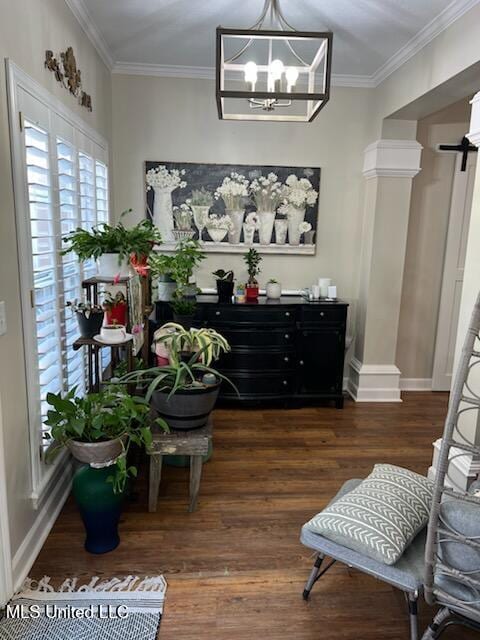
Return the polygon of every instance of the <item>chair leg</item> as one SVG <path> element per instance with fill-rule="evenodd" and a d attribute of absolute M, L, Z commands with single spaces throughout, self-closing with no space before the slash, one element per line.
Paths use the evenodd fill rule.
<path fill-rule="evenodd" d="M 446 624 L 451 618 L 451 614 L 449 610 L 445 608 L 440 609 L 434 617 L 431 623 L 427 628 L 422 636 L 422 640 L 437 640 L 441 635 L 448 625 Z"/>
<path fill-rule="evenodd" d="M 312 588 L 320 572 L 320 569 L 325 556 L 322 554 L 318 554 L 311 572 L 304 589 L 303 594 L 303 599 L 308 600 L 309 595 Z"/>
<path fill-rule="evenodd" d="M 408 602 L 410 625 L 410 636 L 411 640 L 418 640 L 418 595 L 416 592 L 408 593 Z"/>

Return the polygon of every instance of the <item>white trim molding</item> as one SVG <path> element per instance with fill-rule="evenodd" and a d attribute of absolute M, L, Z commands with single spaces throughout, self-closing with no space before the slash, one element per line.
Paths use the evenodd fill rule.
<path fill-rule="evenodd" d="M 112 71 L 114 64 L 114 59 L 109 47 L 91 17 L 83 0 L 65 0 L 65 2 L 75 17 L 85 33 L 93 45 L 102 60 L 108 69 Z"/>
<path fill-rule="evenodd" d="M 203 79 L 215 81 L 215 67 L 165 65 L 149 63 L 139 63 L 123 61 L 117 61 L 113 66 L 112 73 L 116 74 L 171 78 Z M 375 88 L 371 76 L 363 75 L 336 74 L 332 74 L 331 86 L 362 88 Z"/>
<path fill-rule="evenodd" d="M 374 86 L 376 87 L 420 51 L 434 39 L 461 17 L 480 2 L 480 0 L 452 0 L 452 2 L 419 31 L 402 47 L 389 59 L 377 69 L 377 70 L 371 77 Z"/>
<path fill-rule="evenodd" d="M 394 365 L 369 365 L 361 363 L 355 356 L 350 363 L 350 374 L 347 391 L 356 402 L 401 402 L 400 391 L 400 379 L 401 371 Z"/>
<path fill-rule="evenodd" d="M 480 147 L 480 91 L 478 91 L 470 102 L 472 106 L 470 124 L 470 129 L 467 135 L 468 138 L 473 145 Z"/>
<path fill-rule="evenodd" d="M 464 490 L 467 490 L 471 483 L 477 478 L 480 473 L 480 460 L 473 459 L 471 455 L 463 450 L 452 447 L 449 454 L 450 462 L 448 471 L 449 477 L 446 476 L 446 484 L 450 486 L 458 486 Z M 433 456 L 432 465 L 429 469 L 428 474 L 429 478 L 434 482 L 438 465 L 438 460 L 442 443 L 442 438 L 438 438 L 433 444 Z"/>
<path fill-rule="evenodd" d="M 15 554 L 12 561 L 13 585 L 15 590 L 19 589 L 28 575 L 54 524 L 69 495 L 72 484 L 73 466 L 71 460 L 50 485 L 48 494 L 28 532 Z"/>
<path fill-rule="evenodd" d="M 432 391 L 432 378 L 400 378 L 400 391 Z"/>
<path fill-rule="evenodd" d="M 405 140 L 383 139 L 370 144 L 366 148 L 364 152 L 364 161 L 363 174 L 366 179 L 377 177 L 402 177 L 413 178 L 421 170 L 420 163 L 421 153 L 423 148 L 421 144 L 414 140 Z"/>
<path fill-rule="evenodd" d="M 12 566 L 9 523 L 9 515 L 7 493 L 7 486 L 5 462 L 5 453 L 3 433 L 2 408 L 0 403 L 0 609 L 5 605 L 14 593 L 13 585 Z"/>

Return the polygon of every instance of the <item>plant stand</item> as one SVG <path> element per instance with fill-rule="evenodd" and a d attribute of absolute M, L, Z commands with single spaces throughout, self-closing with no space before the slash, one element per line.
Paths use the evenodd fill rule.
<path fill-rule="evenodd" d="M 152 427 L 153 441 L 150 453 L 150 473 L 148 506 L 149 512 L 156 512 L 161 478 L 163 455 L 190 455 L 190 501 L 188 511 L 191 512 L 195 511 L 200 487 L 203 459 L 208 453 L 212 439 L 213 429 L 211 416 L 206 426 L 188 431 L 173 431 L 166 433 L 156 427 Z"/>
<path fill-rule="evenodd" d="M 111 377 L 116 366 L 123 360 L 127 359 L 127 372 L 133 371 L 134 355 L 140 355 L 145 362 L 149 362 L 149 326 L 148 317 L 152 310 L 150 303 L 150 278 L 140 278 L 142 290 L 142 315 L 144 338 L 143 345 L 138 352 L 134 353 L 132 341 L 110 345 L 98 342 L 92 338 L 78 338 L 73 345 L 74 350 L 86 347 L 87 351 L 87 364 L 88 392 L 98 392 L 102 381 Z M 117 279 L 98 277 L 92 277 L 83 281 L 82 285 L 87 301 L 93 304 L 99 305 L 100 286 L 105 285 L 125 286 L 127 303 L 130 309 L 131 302 L 128 285 L 131 277 L 124 277 Z M 106 370 L 102 371 L 100 352 L 101 348 L 109 348 L 111 352 L 111 361 Z M 131 331 L 131 325 L 127 323 L 127 331 Z"/>

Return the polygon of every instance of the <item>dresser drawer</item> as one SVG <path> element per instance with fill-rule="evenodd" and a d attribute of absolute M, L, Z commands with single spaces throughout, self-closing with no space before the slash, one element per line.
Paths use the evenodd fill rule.
<path fill-rule="evenodd" d="M 230 324 L 237 325 L 241 324 L 250 325 L 294 325 L 296 318 L 296 307 L 276 306 L 269 307 L 262 305 L 257 306 L 252 304 L 246 305 L 239 305 L 209 306 L 204 310 L 204 317 L 208 325 L 217 325 Z"/>
<path fill-rule="evenodd" d="M 301 315 L 302 322 L 310 323 L 315 322 L 340 322 L 345 320 L 346 316 L 346 306 L 321 306 L 313 305 L 311 306 L 304 306 L 302 309 L 302 317 Z"/>
<path fill-rule="evenodd" d="M 277 396 L 281 397 L 291 395 L 295 393 L 296 387 L 295 376 L 291 374 L 266 376 L 265 374 L 259 374 L 237 375 L 233 374 L 228 376 L 238 389 L 241 397 L 248 397 L 253 398 L 257 396 L 260 397 Z M 235 397 L 235 393 L 231 386 L 224 382 L 221 388 L 221 395 L 224 397 Z"/>
<path fill-rule="evenodd" d="M 227 371 L 238 370 L 252 371 L 252 372 L 265 370 L 280 371 L 295 369 L 297 363 L 296 352 L 292 350 L 271 351 L 249 350 L 235 350 L 223 356 L 218 363 L 219 369 Z"/>
<path fill-rule="evenodd" d="M 269 348 L 270 347 L 287 347 L 294 344 L 296 332 L 294 327 L 279 328 L 273 329 L 245 328 L 233 329 L 229 327 L 223 327 L 220 325 L 213 326 L 226 338 L 232 348 L 238 347 L 258 349 L 257 347 Z"/>

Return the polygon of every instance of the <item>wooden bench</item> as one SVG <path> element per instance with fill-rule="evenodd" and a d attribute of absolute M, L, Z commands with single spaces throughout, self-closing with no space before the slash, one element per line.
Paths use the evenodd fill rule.
<path fill-rule="evenodd" d="M 150 452 L 149 489 L 149 512 L 155 512 L 157 509 L 158 495 L 161 478 L 163 455 L 185 455 L 190 456 L 190 502 L 188 511 L 192 512 L 196 509 L 203 463 L 203 456 L 207 455 L 212 438 L 213 427 L 211 417 L 210 417 L 207 425 L 201 428 L 187 431 L 173 431 L 166 433 L 157 427 L 152 428 L 153 439 L 152 448 Z"/>

